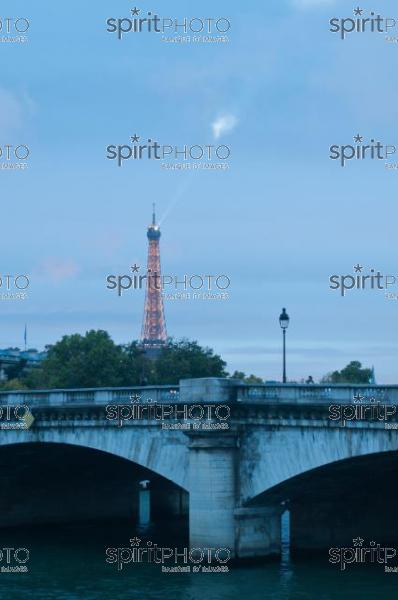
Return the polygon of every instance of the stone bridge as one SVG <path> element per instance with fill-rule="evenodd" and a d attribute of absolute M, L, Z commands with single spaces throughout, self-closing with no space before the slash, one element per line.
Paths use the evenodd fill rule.
<path fill-rule="evenodd" d="M 172 515 L 189 514 L 190 546 L 230 548 L 237 559 L 279 555 L 281 546 L 281 514 L 288 509 L 291 516 L 291 548 L 298 552 L 336 545 L 344 537 L 384 534 L 386 541 L 397 533 L 397 523 L 384 517 L 394 509 L 398 448 L 397 427 L 398 386 L 295 385 L 289 384 L 245 385 L 240 380 L 210 379 L 182 380 L 179 386 L 128 388 L 5 392 L 0 393 L 0 475 L 3 493 L 0 499 L 0 527 L 68 520 L 137 514 L 140 480 L 149 480 L 154 512 L 162 508 Z"/>

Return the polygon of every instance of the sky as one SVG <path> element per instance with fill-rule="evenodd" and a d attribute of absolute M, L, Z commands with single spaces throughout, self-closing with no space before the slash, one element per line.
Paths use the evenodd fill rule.
<path fill-rule="evenodd" d="M 287 378 L 298 381 L 311 375 L 317 379 L 355 359 L 374 367 L 378 383 L 397 383 L 398 303 L 379 290 L 353 290 L 344 297 L 329 288 L 329 276 L 352 274 L 354 264 L 398 277 L 395 250 L 397 235 L 397 169 L 386 169 L 383 160 L 352 160 L 343 168 L 329 157 L 329 146 L 351 144 L 355 135 L 398 146 L 396 61 L 398 44 L 386 41 L 384 33 L 351 33 L 343 40 L 329 29 L 329 19 L 353 18 L 353 7 L 345 0 L 252 0 L 243 4 L 205 0 L 188 4 L 174 1 L 147 4 L 99 0 L 94 5 L 71 0 L 66 5 L 6 0 L 0 10 L 4 36 L 5 17 L 29 19 L 27 43 L 0 43 L 0 148 L 27 144 L 30 151 L 27 170 L 0 170 L 0 192 L 2 200 L 0 294 L 5 292 L 4 275 L 28 274 L 30 283 L 26 300 L 0 300 L 0 347 L 22 346 L 25 323 L 28 329 L 28 345 L 40 349 L 67 334 L 105 328 L 117 343 L 126 343 L 140 336 L 144 299 L 142 290 L 126 292 L 121 299 L 105 286 L 108 274 L 129 274 L 131 264 L 146 265 L 147 230 L 154 201 L 161 221 L 162 270 L 168 274 L 226 274 L 231 280 L 228 300 L 169 300 L 164 303 L 169 336 L 194 338 L 223 356 L 231 372 L 237 369 L 271 380 L 281 380 L 282 338 L 278 318 L 283 306 L 291 317 L 287 337 Z M 188 171 L 164 169 L 154 160 L 128 161 L 121 167 L 106 158 L 108 145 L 128 144 L 133 135 L 171 145 L 229 145 L 228 169 Z M 171 18 L 220 17 L 231 22 L 227 43 L 165 43 L 159 34 L 131 33 L 120 39 L 105 30 L 108 18 L 129 18 L 133 8 Z M 396 2 L 362 0 L 358 8 L 398 20 Z"/>

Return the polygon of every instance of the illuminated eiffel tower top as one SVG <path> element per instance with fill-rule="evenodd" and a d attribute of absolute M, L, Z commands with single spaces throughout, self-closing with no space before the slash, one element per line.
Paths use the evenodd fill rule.
<path fill-rule="evenodd" d="M 147 280 L 145 302 L 143 321 L 142 325 L 141 340 L 143 347 L 147 350 L 149 354 L 156 354 L 161 348 L 167 340 L 167 334 L 162 293 L 161 280 L 161 270 L 159 241 L 161 236 L 160 227 L 156 224 L 155 203 L 153 209 L 152 222 L 147 231 L 148 243 Z"/>

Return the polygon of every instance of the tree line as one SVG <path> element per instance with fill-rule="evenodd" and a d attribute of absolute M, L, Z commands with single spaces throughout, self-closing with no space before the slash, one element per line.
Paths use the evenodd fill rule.
<path fill-rule="evenodd" d="M 226 362 L 210 348 L 200 346 L 198 342 L 186 339 L 178 340 L 170 339 L 164 344 L 155 360 L 149 358 L 138 341 L 134 341 L 129 344 L 116 344 L 107 332 L 102 330 L 91 330 L 84 335 L 76 334 L 63 336 L 61 340 L 53 345 L 46 347 L 47 356 L 38 367 L 28 368 L 25 360 L 5 368 L 7 379 L 0 386 L 2 390 L 110 387 L 121 387 L 176 384 L 182 379 L 210 377 L 230 377 L 242 380 L 246 383 L 257 384 L 265 383 L 260 377 L 249 375 L 239 371 L 229 374 L 226 369 Z M 334 371 L 323 378 L 320 383 L 370 383 L 373 370 L 364 368 L 359 361 L 353 361 L 340 371 Z"/>

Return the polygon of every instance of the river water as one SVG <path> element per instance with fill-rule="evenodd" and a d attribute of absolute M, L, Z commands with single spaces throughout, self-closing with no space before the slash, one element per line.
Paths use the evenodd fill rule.
<path fill-rule="evenodd" d="M 386 574 L 379 565 L 349 567 L 343 573 L 338 567 L 329 564 L 327 554 L 316 559 L 290 560 L 286 543 L 284 547 L 282 561 L 249 566 L 239 566 L 231 565 L 229 573 L 163 573 L 158 565 L 143 563 L 129 563 L 119 572 L 116 564 L 106 563 L 106 547 L 130 547 L 129 540 L 137 535 L 146 540 L 155 539 L 156 543 L 171 539 L 164 527 L 161 535 L 155 531 L 134 531 L 126 524 L 106 524 L 100 525 L 71 526 L 22 530 L 2 530 L 0 548 L 29 548 L 28 573 L 0 573 L 0 600 L 217 600 L 319 600 L 352 599 L 364 600 L 393 599 L 398 598 L 398 574 Z M 186 531 L 180 530 L 178 546 L 182 547 L 186 539 Z"/>

